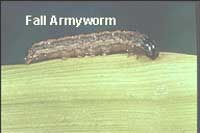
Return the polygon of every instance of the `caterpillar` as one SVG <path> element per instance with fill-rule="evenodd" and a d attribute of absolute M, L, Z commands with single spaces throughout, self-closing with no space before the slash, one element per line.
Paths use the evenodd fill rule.
<path fill-rule="evenodd" d="M 30 49 L 28 49 L 28 53 L 26 57 L 25 58 L 25 63 L 28 64 L 52 59 L 65 58 L 82 57 L 91 56 L 106 55 L 122 53 L 128 53 L 129 57 L 131 55 L 136 55 L 137 57 L 142 56 L 146 56 L 151 59 L 154 60 L 159 56 L 159 52 L 156 45 L 155 41 L 151 40 L 147 35 L 139 33 L 140 32 L 134 31 L 125 31 L 117 30 L 115 31 L 106 31 L 95 33 L 75 35 L 73 36 L 66 36 L 61 38 L 55 39 L 49 39 L 45 41 L 41 41 L 37 43 L 34 43 Z"/>

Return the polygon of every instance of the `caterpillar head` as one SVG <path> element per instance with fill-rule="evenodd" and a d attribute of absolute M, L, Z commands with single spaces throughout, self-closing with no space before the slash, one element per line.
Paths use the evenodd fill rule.
<path fill-rule="evenodd" d="M 147 38 L 147 39 L 144 40 L 144 46 L 143 46 L 147 57 L 148 57 L 153 60 L 154 60 L 159 56 L 159 52 L 156 45 L 155 41 L 153 41 Z"/>

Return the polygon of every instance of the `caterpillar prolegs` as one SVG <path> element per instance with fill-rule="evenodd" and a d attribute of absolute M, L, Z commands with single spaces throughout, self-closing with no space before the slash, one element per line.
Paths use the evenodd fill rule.
<path fill-rule="evenodd" d="M 90 56 L 107 55 L 123 53 L 128 53 L 128 55 L 135 55 L 140 56 L 144 55 L 148 57 L 153 60 L 157 58 L 159 56 L 159 52 L 155 43 L 155 41 L 151 40 L 147 35 L 134 31 L 122 31 L 118 30 L 116 31 L 107 31 L 95 33 L 87 34 L 83 34 L 72 36 L 68 36 L 61 38 L 55 39 L 51 39 L 33 44 L 31 48 L 28 51 L 28 53 L 25 59 L 26 64 L 47 60 L 61 58 L 66 58 L 81 57 Z"/>

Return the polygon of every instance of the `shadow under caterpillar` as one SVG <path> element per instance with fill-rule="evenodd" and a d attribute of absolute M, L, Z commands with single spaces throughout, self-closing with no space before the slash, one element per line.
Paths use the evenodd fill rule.
<path fill-rule="evenodd" d="M 31 48 L 28 51 L 28 53 L 25 59 L 26 64 L 47 60 L 61 58 L 66 58 L 81 57 L 90 56 L 107 55 L 123 53 L 128 53 L 128 55 L 136 55 L 137 57 L 145 55 L 146 56 L 153 60 L 157 58 L 159 56 L 159 52 L 155 43 L 155 41 L 151 40 L 147 35 L 134 31 L 122 31 L 119 30 L 115 31 L 107 31 L 96 33 L 76 35 L 74 36 L 68 36 L 61 38 L 55 39 L 51 39 L 33 44 Z"/>

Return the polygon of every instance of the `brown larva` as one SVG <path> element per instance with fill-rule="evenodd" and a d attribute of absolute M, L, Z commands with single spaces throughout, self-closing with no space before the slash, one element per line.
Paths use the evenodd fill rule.
<path fill-rule="evenodd" d="M 148 57 L 153 60 L 157 58 L 159 54 L 157 47 L 154 41 L 150 40 L 147 35 L 134 31 L 122 31 L 118 30 L 116 31 L 107 31 L 96 33 L 76 35 L 74 36 L 68 36 L 61 38 L 55 39 L 51 39 L 33 44 L 32 47 L 28 50 L 28 54 L 25 59 L 26 63 L 28 64 L 41 61 L 60 58 L 67 58 L 80 57 L 91 56 L 106 55 L 122 53 L 128 53 L 128 55 L 135 55 L 139 56 L 141 55 L 145 55 Z"/>

